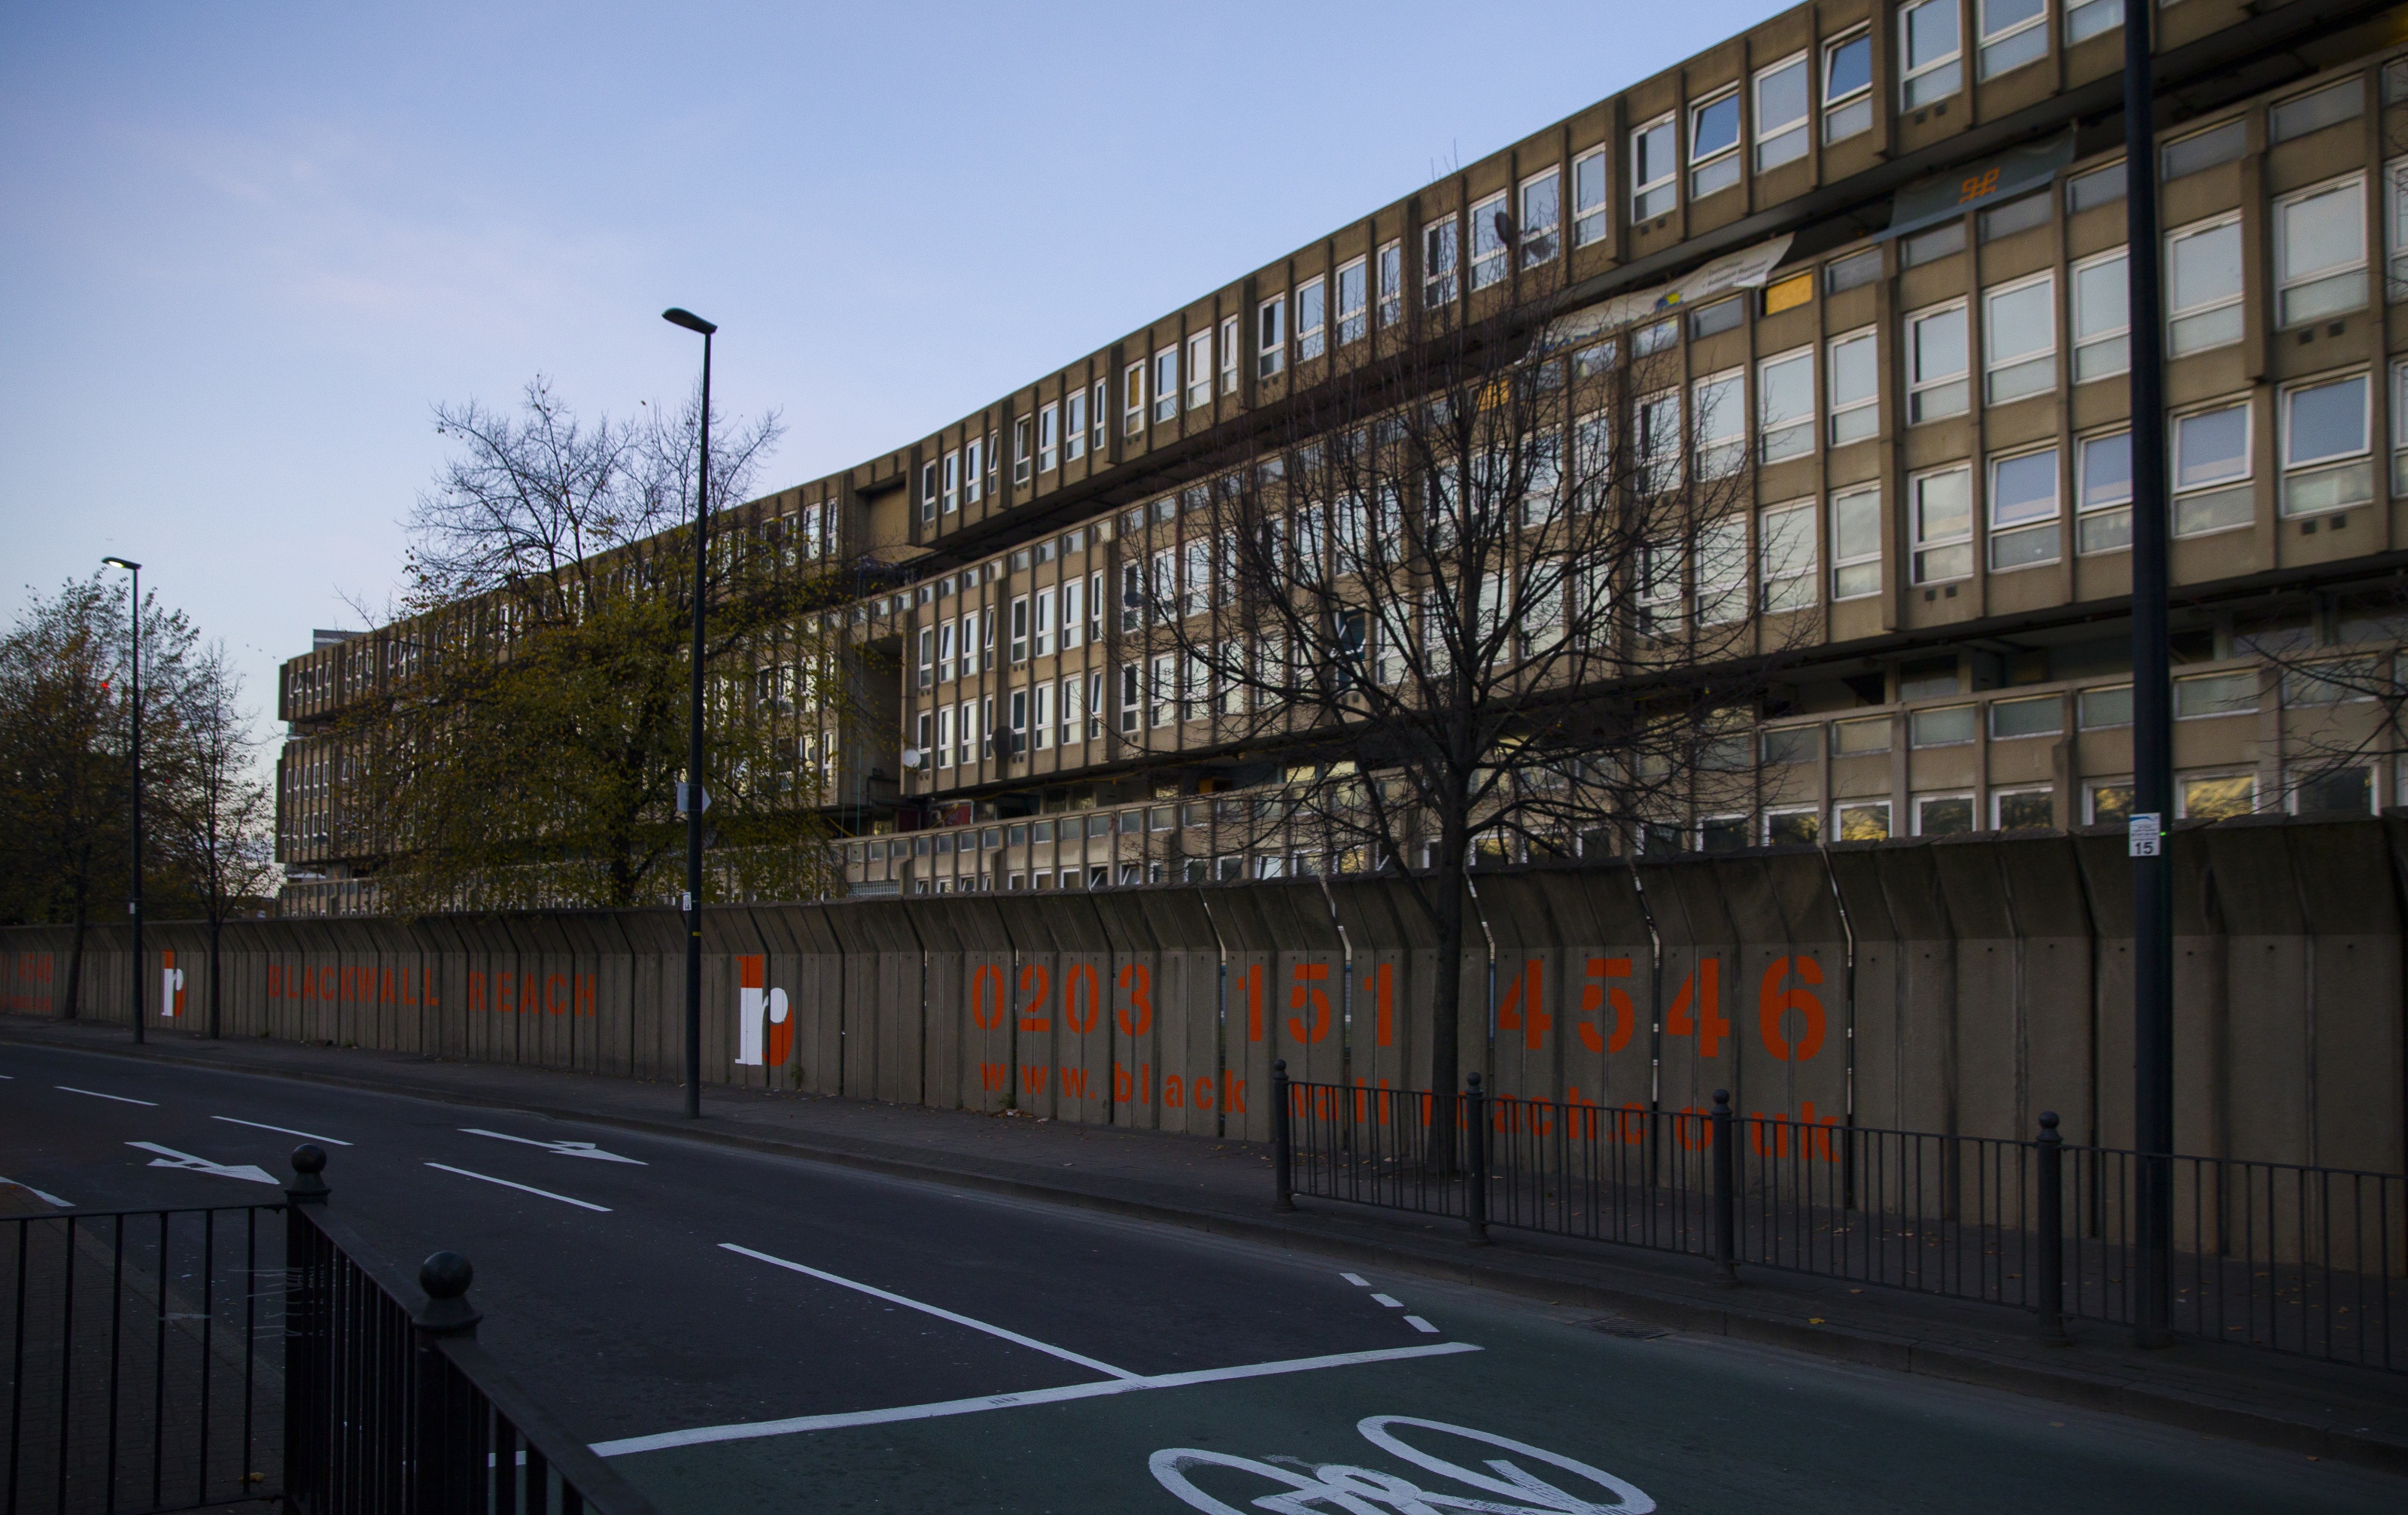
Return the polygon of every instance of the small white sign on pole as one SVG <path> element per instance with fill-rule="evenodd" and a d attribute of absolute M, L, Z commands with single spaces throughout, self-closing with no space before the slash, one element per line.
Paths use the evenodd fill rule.
<path fill-rule="evenodd" d="M 2128 856 L 2135 858 L 2160 856 L 2162 843 L 2161 817 L 2157 813 L 2131 815 L 2128 823 Z"/>

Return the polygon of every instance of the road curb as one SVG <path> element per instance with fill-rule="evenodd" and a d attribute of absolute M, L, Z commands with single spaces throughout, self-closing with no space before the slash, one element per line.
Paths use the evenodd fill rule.
<path fill-rule="evenodd" d="M 1611 1277 L 1615 1261 L 1581 1255 L 1546 1256 L 1412 1236 L 1369 1234 L 1396 1225 L 1382 1213 L 1316 1204 L 1290 1218 L 1254 1217 L 1190 1208 L 1043 1179 L 713 1126 L 577 1108 L 423 1083 L 400 1075 L 367 1076 L 337 1070 L 245 1067 L 168 1046 L 77 1046 L 0 1026 L 0 1043 L 165 1061 L 258 1077 L 290 1079 L 463 1104 L 800 1159 L 894 1177 L 1175 1225 L 1229 1238 L 1288 1247 L 1340 1261 L 1392 1269 L 1556 1304 L 1575 1304 L 1653 1326 L 1731 1339 L 2104 1411 L 2297 1454 L 2408 1475 L 2408 1442 L 2344 1429 L 2341 1421 L 2289 1417 L 2125 1375 L 2080 1358 L 2057 1368 L 1922 1337 L 1750 1309 L 1739 1299 L 1713 1306 Z"/>

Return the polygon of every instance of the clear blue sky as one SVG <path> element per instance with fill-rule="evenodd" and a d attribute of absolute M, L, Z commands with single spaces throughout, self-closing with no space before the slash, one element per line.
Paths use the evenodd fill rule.
<path fill-rule="evenodd" d="M 442 454 L 428 411 L 437 400 L 509 401 L 539 371 L 582 410 L 619 412 L 684 393 L 699 344 L 656 318 L 675 302 L 722 324 L 714 387 L 725 411 L 781 411 L 790 432 L 762 482 L 780 488 L 904 443 L 1342 223 L 1776 12 L 1770 0 L 1707 0 L 1670 7 L 1541 0 L 910 6 L 132 3 L 18 4 L 0 7 L 0 279 L 14 294 L 0 368 L 0 617 L 114 552 L 239 656 L 253 700 L 272 714 L 275 664 L 308 648 L 312 627 L 354 625 L 344 594 L 382 604 L 397 579 L 404 516 Z"/>

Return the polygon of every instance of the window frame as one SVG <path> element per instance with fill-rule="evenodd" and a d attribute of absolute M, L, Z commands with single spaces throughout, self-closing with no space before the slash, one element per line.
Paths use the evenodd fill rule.
<path fill-rule="evenodd" d="M 1059 462 L 1061 432 L 1061 402 L 1049 402 L 1039 409 L 1038 420 L 1038 471 L 1041 473 L 1054 471 Z"/>
<path fill-rule="evenodd" d="M 1906 354 L 1908 425 L 1913 426 L 1966 413 L 1970 407 L 1971 363 L 1969 297 L 1961 296 L 1903 315 L 1900 323 L 1908 342 Z M 1956 319 L 1964 366 L 1948 375 L 1928 378 L 1919 375 L 1921 352 L 1918 336 L 1924 323 L 1953 315 Z M 1945 396 L 1953 386 L 1957 399 L 1954 409 L 1924 411 L 1922 404 L 1925 395 Z"/>
<path fill-rule="evenodd" d="M 1259 300 L 1256 307 L 1255 349 L 1258 380 L 1273 378 L 1284 370 L 1286 364 L 1286 293 L 1281 292 Z"/>
<path fill-rule="evenodd" d="M 1900 112 L 1916 111 L 1961 93 L 1965 84 L 1963 64 L 1965 49 L 1964 25 L 1959 0 L 1910 0 L 1898 7 L 1897 65 Z M 1956 33 L 1951 50 L 1918 66 L 1912 64 L 1912 19 L 1927 9 L 1949 17 Z M 1926 79 L 1936 79 L 1945 76 L 1945 84 L 1932 86 L 1932 92 L 1919 94 L 1916 86 Z"/>
<path fill-rule="evenodd" d="M 2366 180 L 2362 168 L 2274 196 L 2268 209 L 2272 255 L 2274 330 L 2285 330 L 2366 309 L 2369 252 L 2366 215 Z M 2296 272 L 2290 267 L 2291 251 L 2286 212 L 2313 201 L 2341 195 L 2357 218 L 2356 260 Z M 2357 276 L 2356 296 L 2350 303 L 2310 307 L 2303 314 L 2292 314 L 2291 296 Z"/>
<path fill-rule="evenodd" d="M 1383 241 L 1374 252 L 1373 298 L 1380 325 L 1383 328 L 1394 325 L 1403 319 L 1404 300 L 1404 275 L 1401 237 Z"/>
<path fill-rule="evenodd" d="M 1832 571 L 1831 599 L 1835 602 L 1878 596 L 1882 591 L 1885 555 L 1881 515 L 1881 485 L 1874 481 L 1832 491 L 1828 500 L 1827 516 L 1830 536 Z M 1854 523 L 1842 524 L 1842 508 L 1870 500 L 1871 549 L 1849 554 L 1842 551 L 1843 534 Z M 1870 575 L 1850 574 L 1849 570 L 1872 569 Z M 1870 583 L 1861 587 L 1850 587 L 1869 577 Z"/>
<path fill-rule="evenodd" d="M 2068 332 L 2073 346 L 2071 381 L 2076 385 L 2129 372 L 2130 312 L 2128 296 L 2128 246 L 2119 246 L 2073 261 L 2069 267 Z M 2085 274 L 2112 265 L 2122 267 L 2127 278 L 2115 281 L 2120 325 L 2087 336 L 2083 335 Z M 2085 355 L 2114 343 L 2122 353 L 2113 367 L 2086 371 Z"/>
<path fill-rule="evenodd" d="M 1816 451 L 1820 440 L 1820 418 L 1816 403 L 1817 353 L 1813 343 L 1757 359 L 1756 366 L 1756 428 L 1758 440 L 1757 454 L 1759 463 L 1768 464 L 1800 456 L 1810 456 Z M 1771 368 L 1799 364 L 1804 364 L 1806 407 L 1802 420 L 1788 419 L 1780 426 L 1784 438 L 1802 431 L 1806 444 L 1774 454 L 1772 422 L 1766 411 L 1772 386 L 1767 380 Z"/>
<path fill-rule="evenodd" d="M 2174 512 L 2172 534 L 2177 537 L 2201 536 L 2245 527 L 2255 522 L 2255 449 L 2256 408 L 2249 395 L 2237 397 L 2229 396 L 2170 411 L 2168 418 L 2168 490 Z M 2183 423 L 2236 410 L 2241 412 L 2243 426 L 2242 464 L 2238 472 L 2187 486 L 2183 483 L 2182 430 Z M 2185 529 L 2184 507 L 2229 494 L 2247 494 L 2250 509 L 2243 518 Z"/>
<path fill-rule="evenodd" d="M 1870 22 L 1857 25 L 1821 43 L 1815 84 L 1822 95 L 1820 113 L 1822 141 L 1826 147 L 1870 131 L 1872 122 L 1870 105 L 1875 84 L 1870 58 L 1871 28 Z M 1831 89 L 1833 68 L 1843 50 L 1858 44 L 1864 45 L 1867 54 L 1866 81 L 1834 94 Z"/>
<path fill-rule="evenodd" d="M 1215 368 L 1212 361 L 1213 331 L 1209 325 L 1200 330 L 1189 334 L 1184 341 L 1185 388 L 1185 407 L 1190 411 L 1209 408 L 1212 397 Z"/>
<path fill-rule="evenodd" d="M 1629 129 L 1627 170 L 1631 220 L 1634 224 L 1666 215 L 1678 207 L 1680 192 L 1680 115 L 1670 110 Z M 1642 177 L 1645 157 L 1642 151 L 1650 136 L 1660 131 L 1669 133 L 1664 154 L 1669 163 L 1663 172 L 1653 179 Z M 1652 203 L 1657 195 L 1670 196 L 1660 204 Z"/>
<path fill-rule="evenodd" d="M 2372 502 L 2372 455 L 2374 441 L 2373 385 L 2372 372 L 2365 369 L 2354 369 L 2289 381 L 2277 387 L 2276 401 L 2278 496 L 2280 514 L 2286 518 L 2307 518 L 2358 508 Z M 2294 433 L 2293 406 L 2298 396 L 2356 383 L 2360 391 L 2358 446 L 2297 462 L 2290 454 Z M 2352 469 L 2362 470 L 2365 482 L 2354 497 L 2332 503 L 2293 505 L 2293 491 L 2295 479 L 2338 477 Z"/>
<path fill-rule="evenodd" d="M 1821 513 L 1818 501 L 1812 496 L 1761 508 L 1756 513 L 1755 554 L 1759 603 L 1765 614 L 1782 613 L 1813 609 L 1819 603 L 1821 591 L 1819 544 Z M 1770 557 L 1777 530 L 1793 530 L 1798 518 L 1803 520 L 1804 566 L 1799 569 L 1792 559 L 1777 565 L 1788 570 L 1777 574 Z M 1803 584 L 1807 591 L 1801 596 L 1785 591 L 1787 586 Z"/>
<path fill-rule="evenodd" d="M 1689 198 L 1694 202 L 1736 186 L 1744 179 L 1743 164 L 1739 159 L 1747 140 L 1744 101 L 1741 85 L 1734 83 L 1716 90 L 1687 105 L 1684 145 Z M 1727 144 L 1700 154 L 1698 142 L 1706 112 L 1727 103 L 1732 108 L 1731 136 Z M 1727 177 L 1723 177 L 1727 159 Z"/>
<path fill-rule="evenodd" d="M 1606 240 L 1610 234 L 1611 187 L 1607 146 L 1599 145 L 1573 156 L 1567 178 L 1571 191 L 1571 202 L 1568 209 L 1570 224 L 1570 241 L 1575 250 Z M 1584 199 L 1587 187 L 1586 168 L 1594 164 L 1595 201 Z"/>
<path fill-rule="evenodd" d="M 1562 249 L 1563 172 L 1561 165 L 1551 165 L 1520 180 L 1514 194 L 1515 218 L 1514 229 L 1519 250 L 1518 266 L 1525 270 L 1551 262 Z M 1533 191 L 1547 190 L 1547 201 L 1554 209 L 1535 217 L 1533 211 Z"/>
<path fill-rule="evenodd" d="M 1749 121 L 1745 123 L 1750 151 L 1750 166 L 1758 175 L 1809 155 L 1814 117 L 1813 67 L 1809 50 L 1801 50 L 1754 71 L 1749 81 Z M 1763 89 L 1768 79 L 1791 68 L 1804 69 L 1801 112 L 1789 122 L 1768 123 L 1765 118 Z M 1794 137 L 1797 150 L 1783 156 L 1768 158 L 1766 151 Z"/>
<path fill-rule="evenodd" d="M 1063 440 L 1064 464 L 1077 461 L 1086 456 L 1088 437 L 1088 392 L 1082 383 L 1067 394 L 1062 403 L 1064 422 Z"/>
<path fill-rule="evenodd" d="M 1732 368 L 1697 376 L 1689 383 L 1688 414 L 1696 435 L 1691 443 L 1698 479 L 1717 479 L 1734 476 L 1746 467 L 1751 419 L 1748 390 L 1749 372 L 1746 368 Z M 1716 392 L 1714 404 L 1706 403 L 1709 390 Z M 1708 434 L 1707 426 L 1726 427 Z"/>
<path fill-rule="evenodd" d="M 1301 363 L 1321 357 L 1326 345 L 1328 307 L 1328 292 L 1326 278 L 1316 274 L 1298 282 L 1293 292 L 1295 301 L 1294 341 L 1297 362 Z"/>
<path fill-rule="evenodd" d="M 2166 356 L 2172 358 L 2212 351 L 2242 341 L 2246 332 L 2245 303 L 2248 281 L 2241 211 L 2235 208 L 2166 231 L 2163 236 Z M 2190 306 L 2175 306 L 2176 247 L 2184 242 L 2225 232 L 2231 236 L 2239 275 L 2230 293 Z M 2186 323 L 2197 323 L 2228 310 L 2234 312 L 2231 336 L 2214 338 L 2199 346 L 2186 346 L 2177 338 L 2177 331 Z"/>
<path fill-rule="evenodd" d="M 1451 306 L 1456 298 L 1460 281 L 1462 252 L 1459 219 L 1450 210 L 1424 224 L 1421 229 L 1424 251 L 1422 268 L 1423 309 L 1437 310 Z"/>
<path fill-rule="evenodd" d="M 2072 440 L 2074 477 L 2075 544 L 2077 556 L 2092 556 L 2129 550 L 2133 495 L 2129 463 L 2130 426 L 2127 425 L 2074 436 Z M 2095 504 L 2089 502 L 2088 466 L 2091 447 L 2119 437 L 2127 439 L 2124 492 L 2120 499 Z M 2099 522 L 2101 534 L 2113 530 L 2115 517 L 2121 517 L 2121 541 L 2093 544 L 2090 539 L 2090 523 Z"/>
<path fill-rule="evenodd" d="M 1822 377 L 1826 385 L 1825 405 L 1828 414 L 1828 445 L 1834 448 L 1877 438 L 1881 432 L 1880 326 L 1869 325 L 1824 339 L 1825 359 Z M 1841 400 L 1838 366 L 1842 347 L 1864 347 L 1872 382 L 1870 392 L 1862 398 Z M 1853 419 L 1861 412 L 1870 415 L 1870 426 L 1858 434 L 1843 437 L 1840 433 L 1844 417 L 1851 426 L 1858 424 Z"/>
<path fill-rule="evenodd" d="M 1985 537 L 1986 570 L 1992 574 L 2054 565 L 2062 561 L 2064 541 L 2063 524 L 2065 512 L 2064 458 L 2055 439 L 2044 444 L 2000 453 L 1985 458 Z M 2050 510 L 2047 515 L 2003 524 L 2000 519 L 2000 470 L 2005 466 L 2044 455 L 2049 458 Z M 2049 544 L 2046 555 L 2002 565 L 1999 560 L 1998 543 L 2042 538 L 2045 534 Z"/>
<path fill-rule="evenodd" d="M 2048 0 L 2041 0 L 2032 14 L 2011 22 L 2000 30 L 1991 30 L 1987 14 L 1993 0 L 1975 0 L 1975 26 L 1978 50 L 1977 74 L 1985 82 L 2049 57 L 2049 25 L 2051 7 Z M 2020 48 L 2032 50 L 2014 56 L 2003 56 L 1994 67 L 1992 57 L 1994 51 L 2004 53 L 2009 43 L 2018 41 L 2037 30 L 2037 47 L 2027 41 Z"/>
<path fill-rule="evenodd" d="M 1370 285 L 1370 268 L 1369 256 L 1358 256 L 1340 265 L 1333 276 L 1337 345 L 1343 346 L 1364 339 L 1369 330 Z"/>
<path fill-rule="evenodd" d="M 1917 587 L 1971 580 L 1978 559 L 1972 549 L 1973 530 L 1980 512 L 1972 497 L 1971 461 L 1960 461 L 1912 473 L 1907 480 L 1909 522 L 1911 581 Z M 1926 537 L 1924 530 L 1923 491 L 1929 483 L 1951 477 L 1961 479 L 1965 497 L 1962 509 L 1965 526 L 1961 535 Z M 1961 551 L 1964 568 L 1959 573 L 1928 570 L 1927 556 Z"/>
<path fill-rule="evenodd" d="M 1147 423 L 1146 396 L 1149 360 L 1141 358 L 1124 367 L 1123 432 L 1125 437 L 1141 434 Z"/>
<path fill-rule="evenodd" d="M 2055 297 L 2055 269 L 2049 268 L 1981 290 L 1983 315 L 1982 348 L 1985 405 L 1998 405 L 2053 393 L 2056 387 L 2057 342 L 2057 303 Z M 2026 295 L 2036 288 L 2047 290 L 2047 320 L 2035 324 L 2046 336 L 2045 347 L 2003 357 L 2000 355 L 1995 310 L 1999 302 Z M 2042 362 L 2046 361 L 2046 380 L 2031 387 L 2002 396 L 1998 391 L 2000 377 L 2028 369 L 2036 374 Z"/>

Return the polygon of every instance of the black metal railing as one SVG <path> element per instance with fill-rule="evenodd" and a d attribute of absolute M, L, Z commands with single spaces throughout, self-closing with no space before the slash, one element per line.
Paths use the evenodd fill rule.
<path fill-rule="evenodd" d="M 424 1261 L 417 1278 L 427 1303 L 415 1310 L 403 1302 L 414 1291 L 322 1204 L 323 1153 L 306 1145 L 293 1155 L 297 1176 L 287 1229 L 289 1291 L 283 1479 L 288 1508 L 303 1515 L 653 1515 L 651 1503 L 552 1420 L 474 1340 L 480 1313 L 465 1299 L 473 1270 L 456 1252 L 437 1252 Z"/>
<path fill-rule="evenodd" d="M 1720 1091 L 1711 1110 L 1668 1111 L 1486 1097 L 1474 1075 L 1462 1095 L 1289 1081 L 1279 1064 L 1273 1077 L 1276 1204 L 1291 1209 L 1295 1194 L 1459 1218 L 1477 1240 L 1491 1224 L 1699 1257 L 1724 1283 L 1744 1263 L 2029 1309 L 2045 1335 L 2061 1336 L 2067 1317 L 2132 1325 L 2145 1258 L 2136 1245 L 2139 1188 L 2153 1181 L 2172 1191 L 2177 1229 L 2171 1252 L 2155 1262 L 2171 1280 L 2173 1328 L 2184 1335 L 2397 1371 L 2408 1368 L 2408 1177 L 2347 1170 L 2196 1156 L 2158 1157 L 2061 1142 L 2052 1114 L 2032 1141 L 1963 1137 L 1737 1115 Z"/>
<path fill-rule="evenodd" d="M 280 1204 L 209 1208 L 70 1212 L 0 1219 L 0 1296 L 7 1312 L 0 1332 L 9 1356 L 6 1479 L 0 1481 L 0 1511 L 145 1511 L 223 1506 L 272 1494 L 281 1390 L 283 1277 Z"/>

